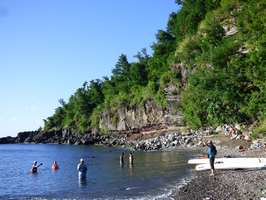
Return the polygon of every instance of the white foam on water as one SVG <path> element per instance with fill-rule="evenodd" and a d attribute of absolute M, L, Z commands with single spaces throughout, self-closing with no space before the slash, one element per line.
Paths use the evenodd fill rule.
<path fill-rule="evenodd" d="M 156 194 L 144 194 L 144 196 L 128 197 L 115 197 L 109 196 L 111 197 L 90 198 L 90 199 L 97 200 L 115 200 L 113 199 L 120 200 L 174 200 L 176 195 L 176 192 L 180 189 L 186 185 L 190 182 L 192 177 L 190 175 L 190 179 L 189 177 L 184 178 L 180 180 L 175 184 L 166 186 L 165 188 L 161 189 L 160 188 L 160 192 Z M 83 197 L 73 198 L 49 198 L 37 197 L 33 197 L 35 198 L 31 198 L 31 200 L 83 200 L 88 199 Z M 127 191 L 136 189 L 139 187 L 129 187 L 124 189 Z M 266 198 L 261 198 L 261 200 L 266 200 Z"/>
<path fill-rule="evenodd" d="M 34 200 L 85 200 L 89 198 L 89 199 L 98 200 L 115 200 L 113 199 L 120 200 L 174 200 L 177 192 L 179 190 L 183 187 L 187 185 L 191 180 L 192 178 L 190 174 L 189 176 L 178 181 L 176 184 L 168 185 L 163 188 L 157 189 L 160 191 L 156 194 L 145 194 L 144 192 L 143 196 L 129 197 L 130 196 L 120 197 L 110 196 L 106 197 L 94 198 L 90 198 L 89 196 L 86 198 L 82 197 L 70 198 L 64 198 L 42 197 L 33 197 L 29 199 Z M 128 187 L 124 189 L 127 191 L 138 189 L 138 187 Z M 261 200 L 266 200 L 266 198 L 263 198 L 262 196 Z M 21 200 L 25 200 L 25 198 L 21 198 Z M 9 200 L 13 200 L 12 198 Z"/>
<path fill-rule="evenodd" d="M 175 184 L 166 186 L 166 187 L 160 190 L 162 191 L 158 194 L 145 194 L 145 196 L 129 197 L 117 197 L 99 198 L 95 198 L 92 200 L 114 200 L 112 199 L 121 200 L 174 200 L 176 195 L 176 192 L 181 188 L 188 184 L 191 180 L 192 179 L 187 177 L 182 179 Z M 132 187 L 130 188 L 126 188 L 126 190 L 132 190 L 138 188 L 136 187 Z"/>
<path fill-rule="evenodd" d="M 127 191 L 137 189 L 139 187 L 129 187 L 125 189 Z"/>

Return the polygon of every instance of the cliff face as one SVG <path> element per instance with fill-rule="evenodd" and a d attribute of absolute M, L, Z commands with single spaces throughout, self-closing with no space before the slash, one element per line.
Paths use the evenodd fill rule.
<path fill-rule="evenodd" d="M 68 129 L 80 134 L 99 129 L 100 133 L 117 132 L 123 133 L 138 132 L 155 129 L 163 129 L 170 126 L 184 126 L 184 120 L 188 127 L 196 129 L 203 127 L 215 127 L 222 124 L 245 123 L 252 123 L 257 120 L 261 120 L 258 132 L 263 135 L 265 131 L 264 124 L 266 114 L 266 98 L 265 37 L 265 1 L 259 0 L 255 3 L 250 1 L 236 1 L 220 0 L 210 1 L 197 0 L 193 1 L 178 1 L 182 6 L 179 11 L 170 15 L 166 30 L 159 30 L 156 36 L 156 41 L 152 46 L 153 54 L 149 56 L 145 50 L 138 53 L 136 62 L 128 62 L 127 57 L 123 54 L 119 57 L 110 77 L 85 83 L 70 97 L 69 102 L 60 102 L 61 106 L 56 109 L 54 115 L 45 119 L 45 125 L 43 130 L 47 131 Z"/>
<path fill-rule="evenodd" d="M 122 107 L 114 111 L 106 111 L 102 113 L 99 124 L 99 128 L 102 130 L 121 131 L 125 131 L 134 129 L 138 129 L 153 128 L 151 127 L 158 128 L 162 128 L 168 126 L 183 126 L 184 124 L 183 117 L 180 111 L 178 110 L 180 106 L 180 96 L 179 89 L 173 85 L 169 84 L 164 90 L 165 95 L 167 100 L 167 105 L 165 110 L 159 106 L 152 100 L 147 100 L 144 104 L 129 108 L 125 107 Z"/>

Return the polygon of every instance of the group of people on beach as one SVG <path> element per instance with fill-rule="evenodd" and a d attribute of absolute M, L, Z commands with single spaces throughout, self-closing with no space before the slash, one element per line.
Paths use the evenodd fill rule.
<path fill-rule="evenodd" d="M 87 167 L 83 158 L 81 158 L 79 164 L 78 162 L 77 168 L 78 174 L 80 179 L 86 179 Z M 36 174 L 38 172 L 38 168 L 44 164 L 42 163 L 38 164 L 38 162 L 36 161 L 34 161 L 32 166 L 31 171 L 32 174 Z M 59 169 L 59 166 L 57 162 L 55 161 L 53 161 L 51 168 L 54 172 L 55 171 Z"/>

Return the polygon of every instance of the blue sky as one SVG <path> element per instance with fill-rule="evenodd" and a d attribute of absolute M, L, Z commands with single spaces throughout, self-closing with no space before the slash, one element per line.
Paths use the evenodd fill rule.
<path fill-rule="evenodd" d="M 15 136 L 19 131 L 34 130 L 43 125 L 43 119 L 53 114 L 54 110 L 58 105 L 58 99 L 63 98 L 67 101 L 70 96 L 83 82 L 109 75 L 116 62 L 119 55 L 124 52 L 130 60 L 143 48 L 148 48 L 155 40 L 155 35 L 158 29 L 165 29 L 168 17 L 171 12 L 178 10 L 174 0 L 0 0 L 0 90 L 1 94 L 0 105 L 0 137 L 10 135 Z"/>

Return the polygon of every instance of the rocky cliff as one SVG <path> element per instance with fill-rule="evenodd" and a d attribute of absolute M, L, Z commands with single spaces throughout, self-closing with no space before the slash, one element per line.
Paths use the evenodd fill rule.
<path fill-rule="evenodd" d="M 164 90 L 165 96 L 167 100 L 167 105 L 165 109 L 162 108 L 155 103 L 154 100 L 148 100 L 141 105 L 139 105 L 132 107 L 122 107 L 114 111 L 108 110 L 102 113 L 99 124 L 99 127 L 101 130 L 118 131 L 136 130 L 159 129 L 164 128 L 170 126 L 184 126 L 183 116 L 180 111 L 180 95 L 179 88 L 173 85 L 169 84 Z"/>

